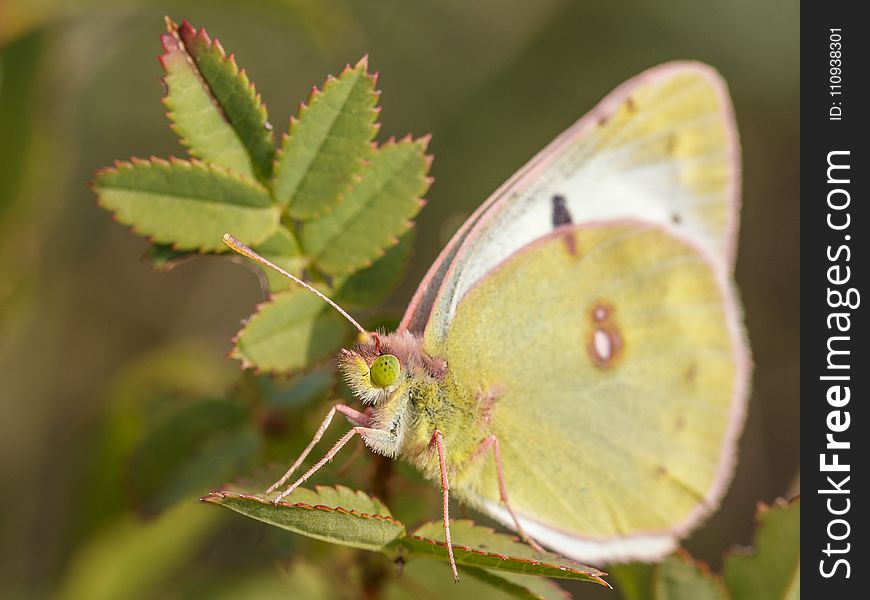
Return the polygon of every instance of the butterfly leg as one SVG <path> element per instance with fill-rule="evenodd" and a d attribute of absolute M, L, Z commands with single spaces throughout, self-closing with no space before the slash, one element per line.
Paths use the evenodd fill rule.
<path fill-rule="evenodd" d="M 490 435 L 485 439 L 474 453 L 473 458 L 483 455 L 492 446 L 499 488 L 500 499 L 509 513 L 513 521 L 517 531 L 525 542 L 541 553 L 546 550 L 525 532 L 510 503 L 504 478 L 500 451 L 500 447 L 498 439 L 495 435 Z"/>
<path fill-rule="evenodd" d="M 455 581 L 459 582 L 458 572 L 454 557 L 449 525 L 449 487 L 444 446 L 442 433 L 438 430 L 435 430 L 430 445 L 435 447 L 439 460 L 443 501 L 443 522 L 445 533 L 445 539 L 452 571 Z"/>
<path fill-rule="evenodd" d="M 330 410 L 321 424 L 311 441 L 294 463 L 282 477 L 267 489 L 266 494 L 270 494 L 285 483 L 302 463 L 314 447 L 321 439 L 337 411 L 343 413 L 354 423 L 361 426 L 367 426 L 369 422 L 369 416 L 343 404 L 336 404 Z"/>
<path fill-rule="evenodd" d="M 359 435 L 365 440 L 376 439 L 380 439 L 385 436 L 395 438 L 395 436 L 381 430 L 358 426 L 348 431 L 324 456 L 298 479 L 277 496 L 274 501 L 276 503 L 288 496 L 311 477 L 315 473 L 326 464 L 352 439 L 354 435 Z"/>

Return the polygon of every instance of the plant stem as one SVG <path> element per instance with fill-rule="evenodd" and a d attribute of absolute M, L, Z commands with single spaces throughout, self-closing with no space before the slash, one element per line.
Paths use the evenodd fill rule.
<path fill-rule="evenodd" d="M 381 555 L 363 551 L 358 554 L 362 573 L 362 596 L 367 600 L 377 600 L 381 596 L 384 586 L 388 580 L 390 567 Z M 373 458 L 374 466 L 372 472 L 371 490 L 386 506 L 391 501 L 390 482 L 393 473 L 394 459 L 375 454 Z"/>

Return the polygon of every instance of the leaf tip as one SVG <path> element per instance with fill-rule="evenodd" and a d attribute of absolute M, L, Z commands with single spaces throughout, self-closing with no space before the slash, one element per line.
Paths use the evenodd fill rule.
<path fill-rule="evenodd" d="M 178 33 L 184 42 L 187 43 L 197 34 L 196 28 L 186 19 L 184 19 L 181 25 L 178 29 Z"/>
<path fill-rule="evenodd" d="M 601 577 L 602 576 L 594 575 L 590 574 L 591 579 L 595 582 L 612 590 L 613 586 L 608 582 Z M 602 575 L 606 576 L 608 573 L 603 573 Z"/>
<path fill-rule="evenodd" d="M 178 26 L 168 15 L 164 15 L 164 22 L 166 26 L 167 32 L 171 33 L 177 30 Z"/>
<path fill-rule="evenodd" d="M 204 496 L 199 498 L 199 502 L 205 503 L 216 504 L 220 504 L 225 497 L 225 493 L 218 491 L 213 491 Z"/>

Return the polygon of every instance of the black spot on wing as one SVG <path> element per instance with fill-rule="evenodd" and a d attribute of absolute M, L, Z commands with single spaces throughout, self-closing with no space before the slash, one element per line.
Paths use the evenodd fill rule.
<path fill-rule="evenodd" d="M 564 196 L 560 195 L 554 195 L 552 198 L 552 221 L 554 229 L 566 224 L 572 224 L 573 221 L 566 205 L 566 200 Z"/>

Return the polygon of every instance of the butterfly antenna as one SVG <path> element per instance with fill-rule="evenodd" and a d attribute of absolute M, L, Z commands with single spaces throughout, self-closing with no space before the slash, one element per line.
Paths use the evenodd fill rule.
<path fill-rule="evenodd" d="M 272 269 L 313 293 L 319 297 L 335 309 L 346 319 L 367 339 L 371 334 L 367 331 L 342 308 L 332 300 L 309 284 L 286 271 L 255 252 L 232 235 L 227 233 L 223 235 L 222 241 L 228 247 L 238 253 L 262 265 Z"/>

